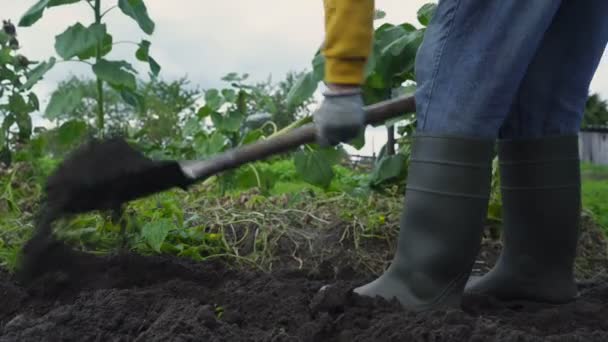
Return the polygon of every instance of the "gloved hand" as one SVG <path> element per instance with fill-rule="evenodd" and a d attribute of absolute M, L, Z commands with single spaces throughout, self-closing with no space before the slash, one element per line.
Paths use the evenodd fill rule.
<path fill-rule="evenodd" d="M 324 92 L 324 99 L 319 107 L 313 114 L 313 121 L 317 127 L 318 143 L 323 146 L 336 145 L 341 142 L 346 142 L 356 137 L 365 127 L 365 116 L 363 100 L 360 88 L 345 88 L 341 89 L 331 88 Z"/>

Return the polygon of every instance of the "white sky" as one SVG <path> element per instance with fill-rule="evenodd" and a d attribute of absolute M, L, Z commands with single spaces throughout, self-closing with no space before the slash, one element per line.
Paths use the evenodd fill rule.
<path fill-rule="evenodd" d="M 264 80 L 270 75 L 278 82 L 289 70 L 302 70 L 310 67 L 310 60 L 323 39 L 323 12 L 322 1 L 302 0 L 147 0 L 146 4 L 150 15 L 156 24 L 155 34 L 147 39 L 152 41 L 151 54 L 163 67 L 160 75 L 168 80 L 186 76 L 195 84 L 205 88 L 222 86 L 221 77 L 229 72 L 249 73 L 252 80 Z M 52 8 L 46 11 L 42 19 L 29 28 L 17 28 L 19 41 L 23 47 L 21 53 L 34 60 L 45 59 L 54 54 L 54 37 L 78 20 L 87 26 L 92 20 L 91 9 L 83 2 L 76 4 Z M 46 106 L 50 94 L 58 82 L 71 74 L 80 75 L 91 75 L 89 66 L 75 63 L 59 63 L 34 89 L 40 97 L 42 109 Z M 376 0 L 376 7 L 387 12 L 387 17 L 380 22 L 404 22 L 417 23 L 416 10 L 428 0 Z M 109 30 L 115 41 L 127 40 L 138 41 L 146 36 L 131 19 L 116 10 L 106 17 Z M 0 0 L 1 19 L 10 19 L 15 23 L 36 0 Z M 600 93 L 603 98 L 608 98 L 608 49 L 591 85 L 591 91 Z M 126 44 L 117 46 L 108 58 L 130 60 L 145 76 L 148 66 L 136 61 L 133 56 L 136 47 Z M 367 128 L 368 143 L 360 153 L 371 154 L 372 149 L 378 151 L 385 141 L 384 128 L 376 129 Z M 117 1 L 102 1 L 103 7 L 108 7 Z M 35 123 L 43 124 L 38 117 Z"/>

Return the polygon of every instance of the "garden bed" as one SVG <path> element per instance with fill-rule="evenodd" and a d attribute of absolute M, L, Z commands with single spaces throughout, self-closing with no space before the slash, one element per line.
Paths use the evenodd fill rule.
<path fill-rule="evenodd" d="M 100 257 L 69 250 L 59 243 L 46 260 L 64 260 L 60 263 L 49 263 L 49 272 L 27 287 L 19 286 L 8 273 L 1 273 L 0 341 L 346 341 L 586 341 L 608 341 L 608 286 L 603 275 L 607 264 L 605 240 L 597 228 L 585 219 L 577 263 L 580 290 L 580 298 L 571 303 L 559 306 L 520 302 L 502 303 L 489 298 L 467 295 L 462 310 L 433 311 L 421 313 L 408 312 L 395 303 L 361 298 L 351 294 L 349 289 L 372 279 L 379 269 L 369 269 L 360 257 L 361 253 L 382 257 L 387 261 L 391 254 L 382 243 L 362 243 L 356 251 L 348 238 L 342 239 L 345 226 L 339 223 L 331 225 L 298 250 L 278 249 L 276 263 L 270 272 L 221 259 L 199 262 L 168 256 L 117 255 Z M 485 239 L 474 273 L 484 272 L 493 264 L 501 245 L 492 239 Z M 324 284 L 337 284 L 321 295 L 318 291 Z"/>

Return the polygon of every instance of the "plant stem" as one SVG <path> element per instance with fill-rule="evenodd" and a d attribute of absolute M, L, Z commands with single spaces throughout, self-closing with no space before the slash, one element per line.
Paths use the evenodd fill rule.
<path fill-rule="evenodd" d="M 94 10 L 95 9 L 93 5 L 90 5 L 92 4 L 88 1 L 83 1 L 90 7 Z"/>
<path fill-rule="evenodd" d="M 386 148 L 387 146 L 386 153 L 390 156 L 395 155 L 395 129 L 394 125 L 390 125 L 392 126 L 386 126 L 387 130 L 387 139 Z M 391 99 L 392 97 L 392 89 L 389 89 L 387 99 Z"/>
<path fill-rule="evenodd" d="M 102 19 L 107 13 L 108 13 L 119 6 L 115 5 L 109 8 L 101 14 Z"/>
<path fill-rule="evenodd" d="M 72 63 L 70 62 L 77 63 L 83 63 L 91 66 L 95 65 L 92 63 L 87 61 L 74 59 L 69 59 L 71 60 L 60 60 L 56 61 L 56 64 L 65 63 Z"/>
<path fill-rule="evenodd" d="M 126 44 L 130 44 L 134 45 L 139 46 L 139 43 L 132 41 L 118 41 L 116 42 L 115 42 L 111 45 Z"/>
<path fill-rule="evenodd" d="M 96 79 L 97 91 L 97 126 L 100 137 L 103 137 L 104 125 L 104 103 L 103 82 L 97 75 Z M 101 24 L 102 15 L 101 10 L 101 0 L 95 0 L 95 4 L 94 8 L 95 14 L 95 23 Z M 96 62 L 100 62 L 102 55 L 102 41 L 99 41 L 97 45 L 96 58 Z"/>
<path fill-rule="evenodd" d="M 394 126 L 387 126 L 387 147 L 386 151 L 389 156 L 395 155 L 395 134 Z"/>

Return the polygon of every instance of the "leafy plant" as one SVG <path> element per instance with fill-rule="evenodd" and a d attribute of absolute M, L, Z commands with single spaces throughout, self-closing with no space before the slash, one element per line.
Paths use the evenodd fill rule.
<path fill-rule="evenodd" d="M 136 108 L 127 103 L 120 93 L 108 85 L 104 85 L 104 101 L 106 133 L 111 134 L 119 134 L 123 136 L 131 137 L 141 143 L 157 146 L 159 150 L 168 142 L 181 140 L 184 127 L 184 117 L 188 117 L 196 112 L 197 102 L 201 93 L 197 88 L 192 88 L 186 78 L 182 78 L 172 81 L 166 81 L 159 78 L 153 78 L 147 81 L 138 80 L 138 89 L 144 106 Z M 59 83 L 54 92 L 71 101 L 70 110 L 47 108 L 47 113 L 51 113 L 47 118 L 56 124 L 65 124 L 70 121 L 84 122 L 91 127 L 95 126 L 97 99 L 96 80 L 73 77 Z"/>
<path fill-rule="evenodd" d="M 55 51 L 65 61 L 74 61 L 89 64 L 96 79 L 96 126 L 99 134 L 103 136 L 105 127 L 105 117 L 104 96 L 106 92 L 104 85 L 108 85 L 118 92 L 126 102 L 134 106 L 141 106 L 142 97 L 138 92 L 136 78 L 137 72 L 129 62 L 122 60 L 115 60 L 106 58 L 115 44 L 119 44 L 109 32 L 106 24 L 103 20 L 108 13 L 117 8 L 121 10 L 123 14 L 133 19 L 145 34 L 150 35 L 154 32 L 155 24 L 149 16 L 145 5 L 144 0 L 118 0 L 117 4 L 102 10 L 102 0 L 40 0 L 28 9 L 19 22 L 20 26 L 27 27 L 32 25 L 42 18 L 44 11 L 53 7 L 79 3 L 87 4 L 91 9 L 94 19 L 92 23 L 85 25 L 78 21 L 69 27 L 63 32 L 55 37 Z M 78 104 L 78 93 L 64 92 L 54 92 L 45 112 L 46 116 L 52 118 L 60 113 L 72 111 Z M 136 45 L 135 58 L 149 65 L 151 77 L 157 77 L 160 71 L 160 66 L 149 53 L 151 44 L 149 40 L 143 39 L 139 43 L 133 42 L 126 42 Z"/>
<path fill-rule="evenodd" d="M 36 84 L 55 63 L 54 57 L 45 62 L 37 62 L 31 61 L 22 54 L 17 53 L 20 47 L 15 26 L 8 20 L 4 20 L 0 34 L 0 118 L 2 119 L 0 127 L 0 161 L 8 165 L 12 160 L 11 150 L 17 145 L 26 143 L 32 135 L 33 129 L 32 120 L 30 114 L 39 109 L 39 101 L 37 95 L 32 91 L 32 87 Z"/>
<path fill-rule="evenodd" d="M 604 100 L 600 98 L 599 94 L 593 94 L 588 97 L 585 106 L 584 114 L 582 122 L 582 127 L 586 128 L 594 126 L 608 126 L 608 101 Z"/>
<path fill-rule="evenodd" d="M 389 99 L 396 95 L 415 92 L 415 82 L 414 68 L 416 55 L 423 38 L 426 27 L 430 21 L 436 9 L 436 4 L 429 3 L 422 6 L 418 11 L 418 20 L 422 27 L 418 29 L 411 24 L 403 23 L 398 25 L 387 23 L 382 25 L 375 29 L 372 51 L 366 66 L 363 88 L 363 96 L 366 103 L 370 104 Z M 384 123 L 390 133 L 388 145 L 383 147 L 370 180 L 370 185 L 377 188 L 386 185 L 403 182 L 407 171 L 406 163 L 409 152 L 409 142 L 408 138 L 400 140 L 400 148 L 397 154 L 393 153 L 393 127 L 405 122 L 405 127 L 399 129 L 400 134 L 411 132 L 415 124 L 412 113 L 404 113 L 397 119 Z M 302 75 L 288 94 L 288 103 L 297 104 L 311 97 L 324 77 L 325 65 L 324 58 L 319 48 L 312 61 L 312 71 Z M 365 143 L 362 136 L 349 143 L 359 150 Z M 327 164 L 317 160 L 318 168 L 327 169 Z M 380 19 L 384 17 L 384 12 L 377 10 L 375 18 Z M 330 177 L 330 173 L 325 171 L 326 177 Z"/>

